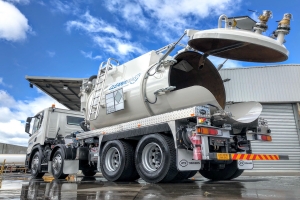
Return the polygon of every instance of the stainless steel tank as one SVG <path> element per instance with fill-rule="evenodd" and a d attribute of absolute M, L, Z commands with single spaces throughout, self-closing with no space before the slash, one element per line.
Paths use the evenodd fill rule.
<path fill-rule="evenodd" d="M 198 105 L 212 104 L 220 108 L 224 108 L 226 99 L 225 91 L 222 79 L 215 67 L 207 58 L 203 66 L 199 68 L 199 62 L 202 55 L 193 51 L 187 51 L 179 54 L 174 57 L 168 57 L 166 64 L 160 67 L 158 71 L 150 70 L 151 66 L 158 62 L 161 56 L 153 50 L 143 55 L 120 66 L 114 68 L 109 71 L 106 78 L 105 87 L 99 109 L 99 114 L 95 120 L 89 120 L 91 129 L 94 129 L 139 119 L 163 113 Z M 124 109 L 108 114 L 107 112 L 106 95 L 121 89 L 123 90 L 122 98 L 124 99 Z M 87 119 L 89 119 L 89 111 L 95 95 L 95 89 L 83 96 L 82 101 L 82 107 L 86 111 Z M 169 87 L 174 86 L 172 91 L 159 92 L 156 99 L 155 92 Z M 149 101 L 144 101 L 146 97 Z M 172 62 L 175 58 L 176 63 Z"/>

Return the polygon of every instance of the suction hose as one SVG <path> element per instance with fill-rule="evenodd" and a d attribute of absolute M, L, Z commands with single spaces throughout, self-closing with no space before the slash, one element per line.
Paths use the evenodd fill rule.
<path fill-rule="evenodd" d="M 97 75 L 94 75 L 90 76 L 91 77 L 87 80 L 91 82 L 93 79 L 97 78 Z"/>

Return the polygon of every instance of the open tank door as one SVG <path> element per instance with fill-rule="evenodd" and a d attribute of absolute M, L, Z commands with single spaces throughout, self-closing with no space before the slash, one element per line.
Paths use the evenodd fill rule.
<path fill-rule="evenodd" d="M 189 94 L 182 90 L 181 98 L 197 98 L 199 105 L 203 102 L 213 104 L 213 100 L 217 102 L 215 106 L 225 109 L 226 97 L 225 89 L 222 78 L 215 67 L 209 59 L 204 59 L 204 66 L 200 68 L 198 66 L 201 60 L 202 54 L 195 52 L 191 51 L 187 51 L 176 55 L 175 59 L 177 60 L 177 63 L 173 65 L 170 71 L 169 77 L 169 81 L 170 85 L 177 87 L 169 94 L 194 86 L 200 86 L 208 90 L 207 91 L 201 90 L 203 92 L 202 95 L 196 97 L 196 92 L 194 96 L 185 96 Z"/>
<path fill-rule="evenodd" d="M 256 22 L 249 17 L 244 16 L 242 17 L 236 17 L 234 18 L 237 23 L 235 27 L 220 28 L 220 24 L 219 28 L 200 31 L 196 32 L 192 35 L 190 35 L 190 39 L 188 45 L 194 49 L 203 52 L 205 56 L 211 55 L 224 58 L 235 60 L 251 62 L 279 62 L 287 60 L 289 52 L 281 42 L 270 37 L 268 37 L 262 34 L 253 32 L 252 29 Z M 228 27 L 233 23 L 233 18 L 227 18 Z M 222 21 L 219 18 L 219 24 Z"/>
<path fill-rule="evenodd" d="M 34 85 L 41 90 L 71 110 L 81 111 L 80 110 L 80 98 L 78 95 L 80 92 L 80 88 L 84 79 L 85 78 L 69 78 L 47 77 L 42 77 L 26 76 L 26 78 L 30 83 L 30 84 Z"/>

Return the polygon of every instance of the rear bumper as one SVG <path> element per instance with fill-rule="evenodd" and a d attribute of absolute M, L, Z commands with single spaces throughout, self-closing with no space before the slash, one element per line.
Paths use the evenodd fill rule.
<path fill-rule="evenodd" d="M 222 153 L 210 153 L 209 156 L 210 160 L 289 160 L 289 157 L 285 155 L 269 154 L 240 154 Z"/>

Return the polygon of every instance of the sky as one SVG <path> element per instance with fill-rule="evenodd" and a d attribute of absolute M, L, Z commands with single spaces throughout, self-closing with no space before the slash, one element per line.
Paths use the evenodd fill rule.
<path fill-rule="evenodd" d="M 300 57 L 297 50 L 300 46 L 300 42 L 298 38 L 300 30 L 300 0 L 286 0 L 284 4 L 278 0 L 254 0 L 250 1 L 242 0 L 142 0 L 138 1 L 134 0 L 70 0 L 66 1 L 56 0 L 47 1 L 37 0 L 0 0 L 0 142 L 5 143 L 27 146 L 29 136 L 24 131 L 24 122 L 28 116 L 32 116 L 43 109 L 50 106 L 54 103 L 59 107 L 64 107 L 36 88 L 30 88 L 25 76 L 40 76 L 85 78 L 97 73 L 99 64 L 111 57 L 118 59 L 122 64 L 151 50 L 156 50 L 177 40 L 183 33 L 185 29 L 193 29 L 200 30 L 216 28 L 218 18 L 221 14 L 225 14 L 229 17 L 243 16 L 247 15 L 256 20 L 259 14 L 264 10 L 271 10 L 273 15 L 268 24 L 269 28 L 264 34 L 268 36 L 275 30 L 277 25 L 276 21 L 282 19 L 284 13 L 292 13 L 291 30 L 290 34 L 286 36 L 286 47 L 290 53 L 288 60 L 278 63 L 254 63 L 229 60 L 223 67 L 227 68 L 276 65 L 281 64 L 300 64 Z M 217 67 L 224 59 L 209 57 Z M 248 9 L 257 11 L 256 13 L 248 11 Z"/>

